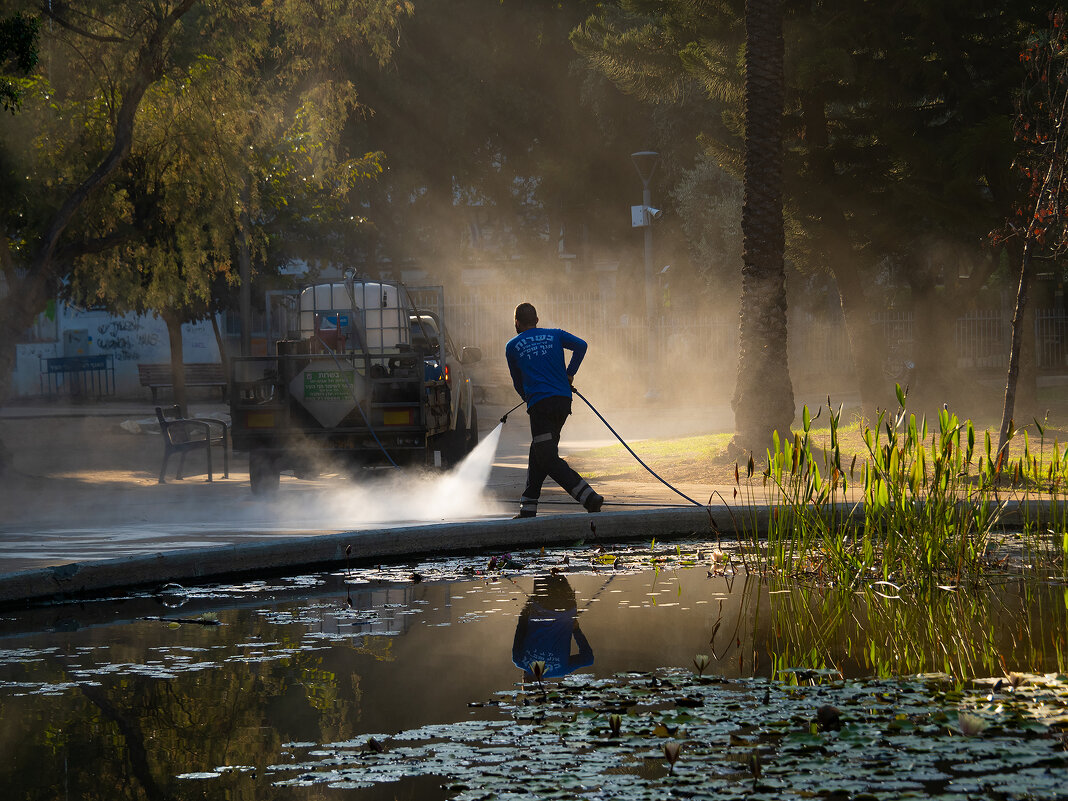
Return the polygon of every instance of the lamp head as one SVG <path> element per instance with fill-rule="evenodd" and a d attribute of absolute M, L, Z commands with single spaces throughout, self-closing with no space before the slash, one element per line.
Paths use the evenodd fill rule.
<path fill-rule="evenodd" d="M 650 181 L 655 169 L 659 156 L 658 152 L 650 151 L 640 151 L 631 154 L 632 160 L 644 185 Z"/>

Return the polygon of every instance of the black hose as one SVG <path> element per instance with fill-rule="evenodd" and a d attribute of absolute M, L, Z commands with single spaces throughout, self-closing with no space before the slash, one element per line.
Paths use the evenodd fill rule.
<path fill-rule="evenodd" d="M 689 504 L 674 503 L 610 501 L 605 499 L 603 506 L 633 507 L 636 508 L 688 508 Z M 549 505 L 573 506 L 573 499 L 559 499 L 547 498 L 542 497 L 539 502 L 540 506 Z"/>
<path fill-rule="evenodd" d="M 686 495 L 674 487 L 661 477 L 646 464 L 630 447 L 588 400 L 576 389 L 572 386 L 572 391 L 585 402 L 594 413 L 605 425 L 635 459 L 653 476 L 671 490 L 692 504 L 705 509 L 709 508 L 706 504 L 702 504 Z"/>

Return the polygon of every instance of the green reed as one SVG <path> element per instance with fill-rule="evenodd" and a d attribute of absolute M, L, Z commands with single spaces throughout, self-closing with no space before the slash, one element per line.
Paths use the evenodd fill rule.
<path fill-rule="evenodd" d="M 888 585 L 872 585 L 861 588 L 808 586 L 792 581 L 778 583 L 773 579 L 764 592 L 754 593 L 750 606 L 763 599 L 769 604 L 771 621 L 767 645 L 775 672 L 799 668 L 820 670 L 834 668 L 847 674 L 860 672 L 883 676 L 938 672 L 961 678 L 1035 671 L 1063 670 L 1067 666 L 1062 644 L 1066 615 L 1063 589 L 1020 579 L 953 591 L 936 588 L 905 598 Z"/>
<path fill-rule="evenodd" d="M 1068 550 L 1068 447 L 1062 453 L 1056 441 L 1047 456 L 1044 426 L 1035 421 L 1040 448 L 1035 454 L 1027 429 L 1011 432 L 1023 438 L 1022 454 L 1014 459 L 994 452 L 988 431 L 979 447 L 975 425 L 942 408 L 932 429 L 925 418 L 907 411 L 905 390 L 897 386 L 898 411 L 879 413 L 875 425 L 862 430 L 866 453 L 844 465 L 839 434 L 842 412 L 828 403 L 830 446 L 817 446 L 812 435 L 813 418 L 807 406 L 803 410 L 801 431 L 782 441 L 776 431 L 763 481 L 775 489 L 763 547 L 763 567 L 788 574 L 815 573 L 832 581 L 848 585 L 877 580 L 924 587 L 977 577 L 991 561 L 996 535 L 1008 523 L 1022 530 L 1017 544 L 1030 563 L 1065 573 Z M 1014 518 L 1006 514 L 1011 507 L 1020 511 Z M 749 547 L 759 544 L 752 533 Z"/>

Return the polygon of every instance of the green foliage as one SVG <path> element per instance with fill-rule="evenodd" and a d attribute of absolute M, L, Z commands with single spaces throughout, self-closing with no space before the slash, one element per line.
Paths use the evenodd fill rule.
<path fill-rule="evenodd" d="M 335 67 L 354 52 L 367 52 L 379 63 L 392 54 L 398 20 L 412 11 L 411 3 L 382 4 L 365 0 L 341 0 L 325 5 L 296 0 L 267 5 L 228 0 L 219 3 L 191 2 L 160 48 L 158 74 L 150 81 L 137 108 L 133 141 L 111 178 L 89 195 L 67 230 L 60 247 L 73 269 L 65 290 L 77 300 L 106 305 L 116 312 L 171 309 L 187 320 L 204 316 L 235 281 L 234 244 L 238 230 L 249 230 L 253 262 L 264 273 L 295 256 L 329 258 L 348 245 L 364 221 L 347 212 L 355 189 L 381 172 L 381 154 L 349 156 L 338 149 L 341 131 L 357 108 L 355 87 Z M 33 152 L 17 147 L 14 137 L 4 144 L 25 164 L 17 181 L 26 189 L 9 197 L 41 197 L 40 215 L 7 216 L 13 263 L 27 265 L 36 254 L 41 235 L 52 222 L 47 210 L 61 207 L 91 165 L 104 157 L 116 137 L 115 119 L 127 87 L 121 82 L 163 11 L 136 3 L 101 3 L 79 10 L 78 25 L 59 6 L 45 42 L 50 58 L 37 92 L 26 101 L 22 131 L 32 131 Z M 319 243 L 315 250 L 300 252 L 308 243 Z"/>
<path fill-rule="evenodd" d="M 1062 456 L 1056 442 L 1051 456 L 1045 457 L 1044 428 L 1036 422 L 1043 444 L 1040 455 L 1032 454 L 1028 433 L 1023 431 L 1023 455 L 1014 460 L 992 454 L 990 436 L 986 435 L 985 452 L 975 452 L 975 427 L 944 408 L 938 413 L 937 430 L 929 432 L 927 420 L 906 412 L 907 393 L 899 387 L 899 408 L 895 413 L 881 412 L 874 426 L 862 431 L 868 455 L 856 475 L 856 460 L 844 471 L 837 431 L 842 414 L 830 408 L 830 449 L 816 448 L 810 436 L 813 417 L 805 407 L 802 430 L 783 442 L 776 433 L 763 480 L 776 490 L 766 544 L 767 565 L 789 574 L 814 571 L 850 588 L 875 580 L 924 589 L 980 576 L 992 561 L 993 533 L 1005 524 L 1010 499 L 1005 494 L 1021 495 L 1017 523 L 1025 531 L 1021 543 L 1033 565 L 1066 571 L 1066 553 L 1059 532 L 1068 531 L 1065 498 L 1068 485 L 1068 448 Z M 1034 492 L 1048 502 L 1049 514 L 1039 516 L 1026 502 Z"/>
<path fill-rule="evenodd" d="M 39 22 L 37 18 L 18 12 L 12 16 L 0 19 L 0 106 L 13 114 L 19 109 L 25 91 L 30 83 L 27 77 L 38 63 Z"/>
<path fill-rule="evenodd" d="M 395 264 L 415 259 L 448 276 L 455 265 L 509 258 L 517 269 L 550 270 L 561 250 L 583 259 L 588 248 L 614 248 L 633 236 L 627 215 L 620 213 L 620 199 L 641 190 L 629 161 L 635 138 L 647 135 L 649 112 L 599 77 L 581 72 L 567 34 L 597 3 L 500 3 L 495 0 L 426 0 L 404 24 L 389 70 L 359 58 L 350 69 L 363 101 L 374 110 L 352 124 L 342 140 L 352 152 L 385 151 L 388 165 L 355 213 L 367 217 L 372 228 L 366 246 L 371 258 L 387 258 Z"/>

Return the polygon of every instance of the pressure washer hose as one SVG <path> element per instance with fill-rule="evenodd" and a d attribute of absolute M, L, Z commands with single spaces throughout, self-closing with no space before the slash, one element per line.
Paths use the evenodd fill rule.
<path fill-rule="evenodd" d="M 576 389 L 572 387 L 573 393 L 583 400 L 586 404 L 627 450 L 649 473 L 671 490 L 692 504 L 707 510 L 708 506 L 697 501 L 684 494 L 669 483 L 660 476 L 653 470 L 638 456 L 618 433 L 588 400 Z"/>
<path fill-rule="evenodd" d="M 583 400 L 586 404 L 627 450 L 649 473 L 671 490 L 692 504 L 707 510 L 709 505 L 700 503 L 681 492 L 665 480 L 649 467 L 632 449 L 590 402 L 577 389 L 572 386 L 573 393 Z M 507 416 L 523 405 L 522 401 L 499 419 L 502 424 L 507 422 Z"/>

